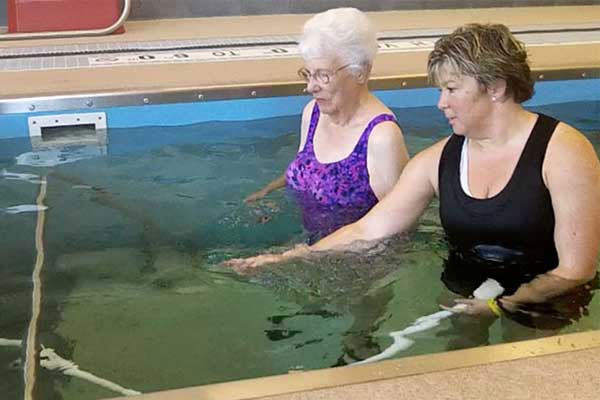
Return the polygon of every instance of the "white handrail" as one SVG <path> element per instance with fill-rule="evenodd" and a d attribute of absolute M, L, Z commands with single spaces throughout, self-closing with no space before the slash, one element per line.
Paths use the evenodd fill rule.
<path fill-rule="evenodd" d="M 0 40 L 17 40 L 36 39 L 59 38 L 94 36 L 101 36 L 111 34 L 122 26 L 128 17 L 131 9 L 131 0 L 124 0 L 123 10 L 119 18 L 111 25 L 105 28 L 86 30 L 72 30 L 68 31 L 46 32 L 16 33 L 8 33 L 0 34 Z"/>

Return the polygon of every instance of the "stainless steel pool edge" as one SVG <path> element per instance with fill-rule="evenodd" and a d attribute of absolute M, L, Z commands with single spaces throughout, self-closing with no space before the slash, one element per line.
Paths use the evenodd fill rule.
<path fill-rule="evenodd" d="M 87 109 L 158 104 L 183 103 L 223 100 L 302 95 L 305 85 L 300 82 L 291 82 L 287 83 L 262 83 L 229 85 L 225 86 L 203 86 L 172 88 L 163 88 L 155 90 L 129 90 L 104 92 L 100 91 L 89 93 L 59 93 L 49 96 L 32 96 L 0 99 L 0 114 L 60 111 L 78 109 Z"/>
<path fill-rule="evenodd" d="M 590 349 L 600 347 L 600 330 L 559 335 L 545 338 L 430 354 L 377 362 L 372 364 L 331 368 L 301 372 L 293 372 L 289 374 L 244 380 L 152 393 L 135 397 L 141 400 L 183 400 L 194 399 L 211 400 L 215 399 L 244 400 L 337 387 L 347 385 L 360 384 L 424 374 L 432 373 L 509 361 L 522 360 L 529 358 Z"/>
<path fill-rule="evenodd" d="M 305 83 L 300 81 L 291 81 L 287 82 L 272 82 L 241 84 L 222 86 L 206 86 L 186 87 L 150 90 L 130 90 L 103 92 L 99 91 L 91 93 L 59 93 L 48 96 L 39 96 L 11 97 L 0 98 L 0 114 L 7 114 L 41 112 L 49 112 L 82 109 L 92 109 L 112 107 L 158 104 L 181 103 L 288 96 L 300 95 L 304 94 Z M 371 89 L 380 90 L 425 88 L 429 86 L 425 75 L 416 75 L 406 76 L 398 75 L 372 78 L 370 82 Z M 541 81 L 600 78 L 600 68 L 595 67 L 587 68 L 540 69 L 532 71 L 536 80 Z"/>

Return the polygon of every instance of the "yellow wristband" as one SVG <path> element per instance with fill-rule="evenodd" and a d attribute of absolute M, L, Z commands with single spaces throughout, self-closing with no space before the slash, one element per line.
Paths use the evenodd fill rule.
<path fill-rule="evenodd" d="M 487 304 L 490 309 L 496 316 L 501 317 L 502 315 L 502 311 L 494 299 L 488 299 L 487 302 Z"/>

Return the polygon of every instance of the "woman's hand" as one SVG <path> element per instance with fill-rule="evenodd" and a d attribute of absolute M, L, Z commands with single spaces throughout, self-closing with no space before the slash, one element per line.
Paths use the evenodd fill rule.
<path fill-rule="evenodd" d="M 456 299 L 455 301 L 456 305 L 452 307 L 441 305 L 439 306 L 443 309 L 455 313 L 465 314 L 475 316 L 485 316 L 490 317 L 495 315 L 494 313 L 488 304 L 488 300 L 482 299 Z"/>
<path fill-rule="evenodd" d="M 282 254 L 264 254 L 256 256 L 247 258 L 242 258 L 232 259 L 224 262 L 224 265 L 231 267 L 237 272 L 239 273 L 251 268 L 255 268 L 265 264 L 274 263 L 284 260 L 286 257 Z"/>
<path fill-rule="evenodd" d="M 300 244 L 291 249 L 281 254 L 264 254 L 252 257 L 232 259 L 224 262 L 224 265 L 231 267 L 238 273 L 244 272 L 245 270 L 258 267 L 267 264 L 279 262 L 288 259 L 302 256 L 312 252 L 307 244 Z"/>
<path fill-rule="evenodd" d="M 243 201 L 247 204 L 255 201 L 262 198 L 267 194 L 270 192 L 265 188 L 262 189 L 249 195 L 245 197 Z"/>
<path fill-rule="evenodd" d="M 281 188 L 285 186 L 285 173 L 281 175 L 261 189 L 245 197 L 243 201 L 247 204 L 262 198 L 272 191 Z"/>

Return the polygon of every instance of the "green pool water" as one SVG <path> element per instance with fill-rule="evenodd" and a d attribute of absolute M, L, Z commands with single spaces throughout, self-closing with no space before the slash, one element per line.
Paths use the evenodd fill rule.
<path fill-rule="evenodd" d="M 388 333 L 402 329 L 420 317 L 438 311 L 445 291 L 439 278 L 446 249 L 434 202 L 410 235 L 391 239 L 387 244 L 360 256 L 338 254 L 268 266 L 247 275 L 237 275 L 221 265 L 222 260 L 290 247 L 307 239 L 295 204 L 283 189 L 249 206 L 241 199 L 281 173 L 297 151 L 299 116 L 241 122 L 215 122 L 172 128 L 148 127 L 110 130 L 101 144 L 86 144 L 65 150 L 57 156 L 63 163 L 53 166 L 18 165 L 15 156 L 38 153 L 51 144 L 33 144 L 24 139 L 0 141 L 0 170 L 38 175 L 47 179 L 43 238 L 42 305 L 36 340 L 86 371 L 130 389 L 147 392 L 343 365 L 378 354 L 393 342 Z M 35 239 L 37 212 L 10 214 L 0 212 L 0 338 L 23 340 L 31 319 L 32 273 L 36 258 Z M 413 335 L 414 345 L 396 356 L 400 357 L 545 335 L 527 328 L 494 323 L 483 337 L 471 338 L 448 319 L 431 330 Z M 396 110 L 411 155 L 450 133 L 441 113 L 432 107 Z M 37 368 L 36 399 L 92 400 L 119 395 L 87 381 Z M 599 102 L 576 102 L 534 108 L 568 122 L 584 132 L 600 154 Z M 1 346 L 0 351 L 0 398 L 8 400 L 23 399 L 22 347 Z M 41 186 L 36 179 L 10 179 L 0 175 L 0 207 L 35 203 Z M 589 316 L 553 334 L 600 328 L 600 301 L 596 295 L 589 305 Z M 70 162 L 75 153 L 82 159 Z"/>

